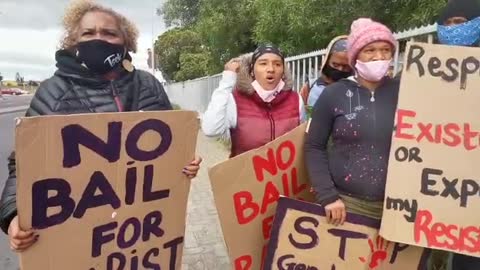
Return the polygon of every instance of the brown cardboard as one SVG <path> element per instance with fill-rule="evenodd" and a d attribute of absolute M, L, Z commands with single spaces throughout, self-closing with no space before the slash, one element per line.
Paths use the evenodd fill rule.
<path fill-rule="evenodd" d="M 347 214 L 347 221 L 342 225 L 337 227 L 327 223 L 323 207 L 318 205 L 282 197 L 279 201 L 272 231 L 272 236 L 268 248 L 268 254 L 266 258 L 264 270 L 306 269 L 311 270 L 331 269 L 336 270 L 374 270 L 405 270 L 424 269 L 428 254 L 427 250 L 422 248 L 389 242 L 378 236 L 379 221 L 374 219 L 354 214 Z"/>
<path fill-rule="evenodd" d="M 306 124 L 303 124 L 289 133 L 258 149 L 243 154 L 217 165 L 210 169 L 209 173 L 216 205 L 229 254 L 234 270 L 245 270 L 250 269 L 257 270 L 261 269 L 262 258 L 265 254 L 271 226 L 277 202 L 280 195 L 312 201 L 313 197 L 311 195 L 304 163 L 303 147 Z M 249 210 L 242 211 L 242 203 L 246 206 L 251 204 Z M 268 163 L 267 170 L 254 168 L 266 168 L 259 165 Z M 235 207 L 235 197 L 239 203 Z M 254 203 L 244 203 L 252 200 Z M 239 215 L 235 210 L 239 209 Z"/>
<path fill-rule="evenodd" d="M 20 256 L 22 270 L 46 269 L 51 270 L 94 270 L 153 269 L 154 264 L 164 269 L 180 269 L 185 228 L 185 220 L 190 181 L 182 172 L 183 167 L 194 158 L 198 128 L 196 113 L 183 111 L 167 112 L 149 112 L 119 113 L 21 118 L 16 128 L 17 186 L 17 200 L 20 226 L 26 230 L 36 224 L 40 236 L 38 242 Z M 41 187 L 54 188 L 53 181 L 42 181 L 51 178 L 66 179 L 55 183 L 72 187 L 70 196 L 75 202 L 75 212 L 61 224 L 53 225 L 42 218 L 42 205 L 48 201 L 41 195 Z M 108 160 L 83 145 L 79 146 L 81 163 L 75 162 L 75 147 L 67 148 L 65 156 L 63 138 L 88 138 L 77 129 L 71 129 L 77 124 L 107 142 L 109 127 L 112 141 L 120 139 L 119 157 Z M 82 217 L 79 199 L 88 198 L 87 193 L 83 195 L 88 183 L 92 184 L 90 203 L 102 198 L 112 204 L 86 209 Z M 161 145 L 158 155 L 148 156 L 135 152 L 135 144 L 142 151 L 152 151 Z M 61 207 L 50 207 L 47 211 L 49 217 L 61 212 Z M 131 169 L 128 177 L 133 184 L 126 188 L 126 175 L 129 168 L 137 168 L 137 172 Z M 49 200 L 59 194 L 66 194 L 63 188 L 61 192 L 48 191 Z M 136 186 L 136 196 L 127 195 L 127 190 L 132 191 Z M 98 249 L 94 243 L 101 243 L 103 238 L 105 243 Z M 114 144 L 110 144 L 110 152 L 116 153 Z M 111 186 L 118 199 L 112 194 L 106 186 Z M 160 133 L 149 129 L 162 127 Z M 107 181 L 101 181 L 100 172 L 106 177 Z M 137 131 L 138 142 L 131 136 Z M 96 176 L 94 182 L 89 182 L 94 172 Z M 119 266 L 121 258 L 125 259 L 123 267 Z M 145 133 L 135 128 L 146 127 Z M 168 145 L 169 131 L 172 143 Z M 145 179 L 151 179 L 151 189 L 148 183 Z M 94 227 L 98 233 L 94 240 Z M 112 234 L 115 239 L 107 241 Z M 63 198 L 63 203 L 72 200 Z M 109 257 L 112 264 L 108 267 Z M 115 129 L 121 130 L 121 136 Z M 125 150 L 128 142 L 129 151 Z M 137 182 L 132 182 L 136 175 Z M 147 174 L 144 178 L 144 167 Z M 146 215 L 150 217 L 144 222 Z M 103 232 L 98 228 L 106 228 Z M 153 177 L 148 176 L 153 171 Z M 152 233 L 144 234 L 147 230 Z"/>
<path fill-rule="evenodd" d="M 475 48 L 435 45 L 420 43 L 410 43 L 406 50 L 405 66 L 402 77 L 396 123 L 389 163 L 383 219 L 380 235 L 390 240 L 415 245 L 452 251 L 480 257 L 479 225 L 480 199 L 479 195 L 480 171 L 478 164 L 480 160 L 480 123 L 479 119 L 480 101 L 480 56 L 480 49 Z"/>

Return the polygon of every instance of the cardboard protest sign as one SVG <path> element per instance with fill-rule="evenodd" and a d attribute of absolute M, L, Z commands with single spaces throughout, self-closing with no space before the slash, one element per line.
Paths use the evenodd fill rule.
<path fill-rule="evenodd" d="M 405 67 L 403 72 L 396 120 L 396 128 L 394 132 L 387 179 L 385 208 L 380 234 L 389 240 L 451 251 L 480 257 L 480 196 L 480 168 L 478 164 L 480 160 L 480 48 L 455 47 L 417 43 L 409 43 L 406 52 Z"/>
<path fill-rule="evenodd" d="M 21 228 L 36 228 L 40 233 L 39 241 L 20 257 L 23 270 L 41 269 L 58 270 L 86 270 L 180 269 L 184 239 L 186 210 L 190 181 L 182 172 L 183 167 L 193 159 L 195 152 L 198 124 L 195 113 L 190 111 L 119 113 L 20 118 L 16 130 L 17 184 L 17 203 Z"/>
<path fill-rule="evenodd" d="M 279 202 L 271 234 L 264 270 L 321 270 L 325 269 L 334 270 L 349 270 L 353 269 L 360 270 L 405 270 L 424 269 L 428 255 L 428 251 L 422 248 L 386 241 L 378 235 L 379 221 L 374 219 L 354 214 L 347 214 L 347 219 L 345 224 L 337 227 L 327 223 L 324 208 L 318 205 L 282 197 Z"/>
<path fill-rule="evenodd" d="M 305 130 L 305 124 L 298 127 L 289 133 L 258 149 L 248 152 L 224 162 L 210 169 L 209 173 L 216 205 L 230 258 L 236 270 L 260 270 L 269 237 L 277 202 L 281 195 L 307 200 L 313 200 L 307 184 L 307 175 L 304 165 L 303 149 Z"/>

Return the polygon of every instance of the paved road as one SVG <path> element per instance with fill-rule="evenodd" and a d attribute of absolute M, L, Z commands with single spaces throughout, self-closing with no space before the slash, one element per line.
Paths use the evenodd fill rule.
<path fill-rule="evenodd" d="M 204 162 L 197 178 L 193 181 L 188 205 L 187 226 L 182 267 L 183 270 L 221 270 L 230 269 L 229 261 L 222 235 L 207 173 L 207 168 L 227 158 L 228 154 L 225 148 L 215 140 L 207 138 L 201 133 L 198 138 L 197 153 L 204 158 Z M 0 97 L 0 190 L 2 190 L 7 176 L 6 165 L 6 159 L 13 148 L 14 142 L 14 121 L 15 117 L 23 116 L 23 112 L 19 112 L 2 114 L 3 109 L 27 105 L 31 97 L 9 97 L 3 101 Z M 7 240 L 4 234 L 0 232 L 0 270 L 19 270 L 17 256 L 10 251 Z"/>
<path fill-rule="evenodd" d="M 12 150 L 14 145 L 14 119 L 23 115 L 24 111 L 20 111 L 12 113 L 0 113 L 0 190 L 4 190 L 3 189 L 8 172 L 6 171 L 7 158 Z M 0 233 L 0 270 L 14 270 L 18 269 L 18 263 L 17 256 L 10 250 L 7 239 L 3 233 Z M 0 98 L 0 111 L 2 112 L 8 109 L 17 108 L 28 105 L 32 96 L 4 96 L 4 99 Z"/>
<path fill-rule="evenodd" d="M 4 95 L 0 98 L 0 114 L 4 113 L 5 110 L 14 108 L 18 109 L 23 106 L 28 106 L 32 97 L 31 95 L 20 96 L 16 96 Z"/>

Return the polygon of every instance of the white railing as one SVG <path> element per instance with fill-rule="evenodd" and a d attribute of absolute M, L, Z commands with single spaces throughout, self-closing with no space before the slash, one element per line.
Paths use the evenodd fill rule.
<path fill-rule="evenodd" d="M 213 92 L 218 86 L 221 78 L 221 73 L 213 76 L 205 77 L 187 81 L 169 84 L 165 87 L 171 102 L 178 105 L 182 108 L 188 110 L 194 110 L 201 113 L 205 111 L 207 107 Z M 307 79 L 312 80 L 318 76 L 318 70 L 325 57 L 326 49 L 319 50 L 286 58 L 286 62 L 293 76 L 295 90 L 300 90 L 303 84 Z M 437 27 L 436 24 L 407 30 L 395 33 L 395 37 L 398 42 L 397 50 L 394 57 L 394 73 L 396 74 L 402 67 L 403 52 L 406 41 L 415 41 L 433 43 L 435 39 L 435 35 Z"/>
<path fill-rule="evenodd" d="M 213 92 L 218 86 L 221 78 L 221 73 L 213 76 L 205 77 L 187 81 L 170 84 L 166 85 L 165 89 L 169 98 L 172 103 L 177 105 L 181 107 L 182 109 L 198 111 L 199 112 L 204 112 L 206 109 L 210 100 L 210 98 Z"/>

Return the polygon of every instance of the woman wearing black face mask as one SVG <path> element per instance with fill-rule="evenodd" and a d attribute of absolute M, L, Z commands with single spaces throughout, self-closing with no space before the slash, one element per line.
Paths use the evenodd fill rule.
<path fill-rule="evenodd" d="M 89 1 L 82 1 L 74 4 L 68 9 L 64 17 L 65 37 L 61 44 L 61 49 L 56 54 L 57 65 L 58 69 L 52 77 L 41 84 L 35 95 L 25 116 L 56 115 L 109 112 L 171 110 L 172 106 L 161 84 L 153 76 L 146 72 L 134 69 L 130 61 L 129 51 L 136 52 L 138 32 L 135 26 L 124 17 L 112 10 Z M 34 231 L 24 231 L 19 227 L 16 208 L 16 182 L 15 157 L 13 152 L 9 159 L 9 170 L 10 174 L 5 186 L 0 202 L 0 228 L 8 234 L 12 250 L 20 252 L 25 250 L 39 240 Z M 196 177 L 202 158 L 196 158 L 184 168 L 183 173 L 190 178 Z"/>
<path fill-rule="evenodd" d="M 131 58 L 128 52 L 136 52 L 137 47 L 138 29 L 123 16 L 110 9 L 94 4 L 88 1 L 81 1 L 68 9 L 63 20 L 65 35 L 60 45 L 61 49 L 56 52 L 57 70 L 54 75 L 40 86 L 27 112 L 27 116 L 54 114 L 67 114 L 81 112 L 105 112 L 147 110 L 168 110 L 173 109 L 160 83 L 147 72 L 135 70 L 131 63 Z M 61 97 L 57 99 L 52 97 Z"/>
<path fill-rule="evenodd" d="M 346 46 L 347 46 L 347 36 L 340 36 L 333 39 L 330 43 L 327 49 L 327 59 L 323 61 L 322 65 L 320 69 L 321 73 L 321 77 L 314 82 L 309 93 L 307 104 L 311 109 L 315 104 L 320 95 L 324 91 L 325 87 L 335 82 L 348 77 L 352 75 L 352 71 L 350 66 L 349 66 Z"/>

